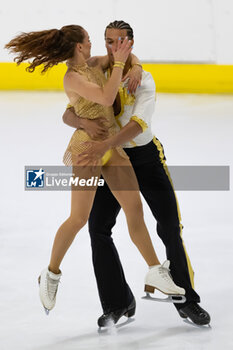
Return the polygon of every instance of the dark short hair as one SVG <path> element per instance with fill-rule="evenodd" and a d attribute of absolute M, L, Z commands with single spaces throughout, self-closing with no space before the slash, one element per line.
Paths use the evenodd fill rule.
<path fill-rule="evenodd" d="M 105 30 L 105 32 L 104 34 L 106 38 L 106 33 L 107 29 L 119 29 L 121 30 L 126 29 L 127 31 L 127 35 L 130 40 L 132 40 L 134 37 L 133 30 L 129 24 L 121 20 L 120 21 L 116 20 L 115 21 L 108 24 Z"/>

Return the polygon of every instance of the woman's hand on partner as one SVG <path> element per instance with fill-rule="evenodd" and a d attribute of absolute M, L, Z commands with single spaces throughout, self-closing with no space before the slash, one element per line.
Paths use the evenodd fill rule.
<path fill-rule="evenodd" d="M 114 57 L 114 62 L 119 61 L 125 63 L 128 57 L 132 50 L 132 41 L 127 39 L 129 38 L 127 37 L 126 36 L 123 42 L 121 42 L 121 38 L 119 38 L 117 48 L 112 48 L 112 53 Z"/>

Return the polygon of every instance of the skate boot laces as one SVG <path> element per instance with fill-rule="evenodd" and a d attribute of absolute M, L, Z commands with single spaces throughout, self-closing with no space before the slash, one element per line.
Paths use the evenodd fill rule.
<path fill-rule="evenodd" d="M 47 289 L 49 298 L 52 300 L 56 297 L 56 294 L 58 289 L 58 285 L 60 282 L 59 280 L 55 280 L 50 277 L 48 273 L 47 276 Z"/>
<path fill-rule="evenodd" d="M 200 315 L 203 315 L 205 314 L 205 310 L 203 310 L 197 303 L 191 303 L 190 305 L 190 309 L 192 310 L 194 314 L 198 315 L 202 314 Z"/>
<path fill-rule="evenodd" d="M 169 283 L 170 286 L 174 287 L 175 285 L 172 278 L 170 271 L 170 269 L 169 268 L 164 266 L 164 264 L 160 266 L 158 270 L 159 272 L 159 273 L 164 280 L 168 283 Z"/>

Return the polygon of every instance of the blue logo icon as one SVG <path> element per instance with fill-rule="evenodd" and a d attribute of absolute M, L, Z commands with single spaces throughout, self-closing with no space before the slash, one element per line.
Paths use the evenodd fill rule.
<path fill-rule="evenodd" d="M 39 170 L 26 170 L 26 187 L 35 188 L 39 188 L 44 187 L 44 176 L 45 172 L 41 169 Z"/>

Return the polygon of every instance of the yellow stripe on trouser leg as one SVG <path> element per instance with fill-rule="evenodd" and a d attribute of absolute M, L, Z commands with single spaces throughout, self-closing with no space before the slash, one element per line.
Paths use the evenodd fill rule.
<path fill-rule="evenodd" d="M 180 210 L 178 202 L 176 195 L 171 177 L 165 161 L 164 159 L 164 155 L 162 146 L 160 142 L 154 136 L 153 141 L 157 148 L 159 152 L 159 154 L 160 160 L 162 164 L 170 182 L 173 189 L 176 201 L 178 216 L 179 220 L 180 234 L 184 250 L 186 257 L 188 268 L 191 283 L 193 290 L 194 288 L 194 272 L 191 264 L 190 259 L 188 255 L 183 241 L 182 234 L 182 229 L 183 227 L 181 223 L 181 217 Z"/>

